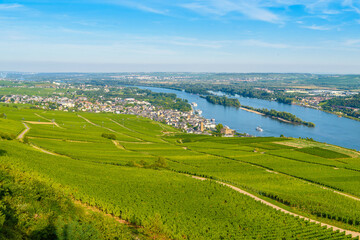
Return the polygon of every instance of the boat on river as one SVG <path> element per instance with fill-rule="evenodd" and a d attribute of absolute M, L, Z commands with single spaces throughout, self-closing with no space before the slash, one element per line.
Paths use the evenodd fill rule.
<path fill-rule="evenodd" d="M 255 130 L 262 132 L 264 130 L 259 126 L 255 128 L 257 129 Z"/>
<path fill-rule="evenodd" d="M 195 110 L 195 113 L 199 115 L 203 114 L 202 113 L 202 110 Z"/>

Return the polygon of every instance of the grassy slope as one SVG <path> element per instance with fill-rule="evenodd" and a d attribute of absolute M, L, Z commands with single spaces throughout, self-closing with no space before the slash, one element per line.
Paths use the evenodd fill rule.
<path fill-rule="evenodd" d="M 292 151 L 293 147 L 284 147 L 273 142 L 288 140 L 276 138 L 223 139 L 200 136 L 182 135 L 161 140 L 162 131 L 169 131 L 169 127 L 133 116 L 102 114 L 80 114 L 93 122 L 100 125 L 100 128 L 87 123 L 86 128 L 80 128 L 85 122 L 74 114 L 58 112 L 44 112 L 35 111 L 45 117 L 56 120 L 64 129 L 46 125 L 33 125 L 29 135 L 35 137 L 31 141 L 44 148 L 67 155 L 74 159 L 54 156 L 36 157 L 33 151 L 27 156 L 15 156 L 14 150 L 18 148 L 19 155 L 24 146 L 18 146 L 14 143 L 3 145 L 16 161 L 24 167 L 43 174 L 72 188 L 76 196 L 86 202 L 99 205 L 110 212 L 122 215 L 132 221 L 145 225 L 149 218 L 155 217 L 154 209 L 159 210 L 163 221 L 167 227 L 171 226 L 171 231 L 163 230 L 174 237 L 183 234 L 196 237 L 200 233 L 206 236 L 207 232 L 213 234 L 236 234 L 225 236 L 237 236 L 234 229 L 230 230 L 224 225 L 237 223 L 244 225 L 243 219 L 231 214 L 225 218 L 232 220 L 217 227 L 218 214 L 214 213 L 209 217 L 207 212 L 200 207 L 196 215 L 192 215 L 191 204 L 184 209 L 175 204 L 177 201 L 193 203 L 209 204 L 207 209 L 217 209 L 209 206 L 224 207 L 212 201 L 203 201 L 210 196 L 217 196 L 218 203 L 235 197 L 228 190 L 203 183 L 165 171 L 160 171 L 99 164 L 97 163 L 109 163 L 123 165 L 134 156 L 135 161 L 145 160 L 152 163 L 159 156 L 165 157 L 172 170 L 210 176 L 228 181 L 254 192 L 269 196 L 278 195 L 278 201 L 289 202 L 294 209 L 308 214 L 327 213 L 332 216 L 359 219 L 359 203 L 353 200 L 294 178 L 269 172 L 265 170 L 239 161 L 255 161 L 266 156 L 271 164 L 276 164 L 272 159 L 281 159 L 286 167 L 292 160 L 272 156 L 266 153 L 286 148 Z M 117 149 L 111 141 L 100 137 L 101 133 L 106 131 L 102 126 L 115 130 L 124 149 Z M 135 199 L 121 199 L 134 192 L 133 186 L 138 186 Z M 34 110 L 20 112 L 27 118 L 33 118 Z M 256 207 L 250 202 L 236 195 L 236 201 L 245 201 L 248 206 Z M 190 225 L 194 216 L 200 220 L 200 226 Z M 12 111 L 9 118 L 18 119 L 20 114 Z M 222 211 L 232 212 L 237 207 L 233 205 Z M 108 118 L 114 119 L 126 128 L 111 122 Z M 274 221 L 267 217 L 273 213 L 266 213 L 265 221 Z M 157 196 L 166 196 L 172 204 L 163 198 L 157 199 Z M 38 138 L 57 138 L 58 140 L 46 140 Z M 210 230 L 205 231 L 202 226 L 210 226 Z M 191 195 L 195 188 L 199 195 Z M 336 199 L 336 204 L 326 199 Z M 174 188 L 178 191 L 181 195 L 173 193 Z M 310 171 L 314 164 L 308 164 Z M 129 139 L 120 139 L 126 135 Z M 61 139 L 70 139 L 73 141 L 65 141 Z M 352 206 L 347 209 L 341 206 Z M 322 157 L 320 161 L 328 161 Z M 342 225 L 338 220 L 334 223 Z M 220 199 L 218 194 L 225 197 Z M 257 227 L 262 230 L 261 224 Z M 350 228 L 355 226 L 344 225 Z M 122 187 L 120 191 L 117 185 Z M 184 219 L 190 220 L 184 223 Z M 305 193 L 308 197 L 304 198 Z"/>
<path fill-rule="evenodd" d="M 297 237 L 302 238 L 311 233 L 322 235 L 332 234 L 330 229 L 326 231 L 317 226 L 302 221 L 278 212 L 220 185 L 208 181 L 202 182 L 180 174 L 176 174 L 166 171 L 157 171 L 149 169 L 142 169 L 90 163 L 57 156 L 47 156 L 19 143 L 13 142 L 2 142 L 1 147 L 7 154 L 1 158 L 5 162 L 15 164 L 21 164 L 21 169 L 39 172 L 57 182 L 69 187 L 69 191 L 73 194 L 75 198 L 134 223 L 145 226 L 150 232 L 149 225 L 157 215 L 161 216 L 161 225 L 162 231 L 173 238 L 180 238 L 184 236 L 197 239 L 222 238 L 239 238 L 247 235 L 264 237 L 273 235 L 291 238 Z M 288 232 L 289 227 L 297 230 L 293 232 Z"/>
<path fill-rule="evenodd" d="M 94 212 L 76 204 L 72 200 L 64 191 L 63 187 L 50 181 L 33 174 L 21 171 L 8 162 L 2 161 L 0 168 L 0 239 L 120 239 L 147 239 L 147 237 L 103 214 Z"/>

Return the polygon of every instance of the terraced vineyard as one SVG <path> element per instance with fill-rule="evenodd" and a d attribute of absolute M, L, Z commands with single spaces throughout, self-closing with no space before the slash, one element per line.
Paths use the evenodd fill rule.
<path fill-rule="evenodd" d="M 0 158 L 2 167 L 16 169 L 48 182 L 50 187 L 59 185 L 68 197 L 137 226 L 137 238 L 180 239 L 346 239 L 359 236 L 360 228 L 360 154 L 354 151 L 320 143 L 288 138 L 220 138 L 185 134 L 166 125 L 130 115 L 99 114 L 33 110 L 20 106 L 16 108 L 0 105 L 0 113 L 5 113 L 8 119 L 0 119 L 0 131 L 18 136 L 26 121 L 31 130 L 26 135 L 28 145 L 16 140 L 0 140 Z M 286 210 L 298 215 L 347 230 L 349 235 L 282 212 Z M 226 183 L 246 191 L 248 195 L 243 194 L 220 183 Z M 136 237 L 127 230 L 122 230 L 123 238 Z M 267 204 L 256 201 L 251 195 L 264 199 Z M 275 209 L 271 204 L 275 204 L 281 211 Z M 107 134 L 115 137 L 106 138 Z"/>

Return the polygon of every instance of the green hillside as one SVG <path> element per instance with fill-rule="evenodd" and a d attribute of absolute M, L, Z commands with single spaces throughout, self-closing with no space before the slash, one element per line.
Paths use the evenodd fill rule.
<path fill-rule="evenodd" d="M 0 140 L 1 185 L 0 196 L 0 238 L 25 239 L 109 239 L 177 239 L 348 239 L 352 236 L 277 210 L 269 205 L 270 203 L 296 214 L 343 229 L 360 232 L 360 153 L 335 146 L 300 139 L 282 138 L 225 138 L 185 134 L 172 127 L 137 116 L 116 114 L 49 111 L 30 109 L 25 106 L 0 105 L 0 113 L 6 113 L 6 119 L 0 119 L 0 132 L 17 137 L 27 125 L 30 129 L 22 139 Z M 222 184 L 226 183 L 246 191 L 248 196 Z M 256 201 L 253 197 L 261 197 L 268 205 Z"/>

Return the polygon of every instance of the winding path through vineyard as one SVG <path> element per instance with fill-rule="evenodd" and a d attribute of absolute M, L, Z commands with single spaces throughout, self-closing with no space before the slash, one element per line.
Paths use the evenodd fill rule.
<path fill-rule="evenodd" d="M 358 232 L 348 230 L 336 227 L 329 224 L 323 223 L 319 221 L 291 212 L 271 203 L 260 198 L 250 193 L 232 185 L 219 181 L 214 181 L 220 184 L 226 186 L 240 193 L 250 197 L 256 201 L 258 201 L 266 205 L 282 212 L 290 215 L 296 217 L 300 217 L 298 218 L 303 219 L 306 221 L 313 222 L 320 225 L 330 229 L 330 228 L 334 231 L 346 232 L 344 233 L 347 235 L 351 235 L 354 237 L 360 237 L 360 233 Z M 33 145 L 32 146 L 32 147 L 41 151 L 44 153 L 52 155 L 61 156 L 63 156 L 52 152 L 51 152 Z M 18 139 L 22 139 L 24 136 L 30 129 L 24 122 L 23 124 L 25 125 L 26 129 L 21 132 L 17 138 Z M 209 180 L 209 179 L 201 177 L 195 176 L 191 176 L 192 178 L 197 179 L 202 181 Z M 127 224 L 124 220 L 123 220 L 118 221 Z M 89 123 L 96 125 L 95 124 L 89 121 Z M 117 147 L 118 144 L 114 142 L 114 143 Z"/>
<path fill-rule="evenodd" d="M 112 132 L 115 132 L 116 134 L 116 131 L 112 129 L 105 127 L 99 125 L 92 122 L 86 118 L 80 115 L 76 115 L 81 118 L 90 124 L 95 125 L 93 126 L 101 127 L 108 130 Z"/>
<path fill-rule="evenodd" d="M 17 137 L 18 140 L 22 140 L 27 132 L 31 129 L 30 128 L 27 124 L 23 122 L 23 124 L 25 127 L 25 128 Z"/>
<path fill-rule="evenodd" d="M 126 136 L 128 136 L 134 139 L 141 141 L 143 141 L 142 139 L 138 138 L 137 138 L 133 136 L 127 135 L 129 134 L 120 133 L 110 128 L 109 128 L 102 126 L 99 125 L 92 122 L 88 119 L 80 115 L 76 115 L 81 118 L 90 124 L 98 127 L 103 128 L 112 132 L 122 134 Z M 118 125 L 124 128 L 134 132 L 134 131 L 122 125 L 111 119 L 109 119 Z"/>
<path fill-rule="evenodd" d="M 55 125 L 55 126 L 62 129 L 65 129 L 61 127 L 54 121 L 44 117 L 36 113 L 35 114 L 35 115 L 41 118 L 50 122 Z"/>
<path fill-rule="evenodd" d="M 303 219 L 306 221 L 313 222 L 322 226 L 324 226 L 327 228 L 332 228 L 333 231 L 336 231 L 345 232 L 346 235 L 350 234 L 354 237 L 360 237 L 360 233 L 358 232 L 342 229 L 335 226 L 333 226 L 329 224 L 323 223 L 319 221 L 311 219 L 289 211 L 282 208 L 278 206 L 264 200 L 252 194 L 232 185 L 219 181 L 215 181 L 220 184 L 228 187 L 240 193 L 250 197 L 257 201 L 258 201 L 268 206 L 287 214 L 291 215 L 295 217 L 300 217 L 298 218 Z M 203 181 L 209 179 L 205 178 L 196 176 L 192 176 L 192 178 L 197 179 Z"/>
<path fill-rule="evenodd" d="M 65 157 L 70 158 L 67 156 L 58 154 L 44 149 L 39 147 L 32 144 L 31 143 L 31 147 L 33 147 L 33 148 L 38 150 L 44 153 L 55 156 Z"/>
<path fill-rule="evenodd" d="M 360 233 L 353 231 L 344 229 L 325 223 L 303 216 L 289 211 L 254 195 L 246 191 L 227 183 L 219 181 L 214 181 L 217 183 L 228 187 L 237 192 L 250 197 L 256 201 L 258 201 L 272 208 L 280 211 L 286 214 L 311 222 L 318 224 L 334 231 L 338 231 L 343 232 L 347 235 L 351 235 L 354 237 L 360 237 Z M 31 129 L 27 124 L 23 122 L 25 129 L 18 135 L 17 139 L 22 140 L 27 132 Z M 34 148 L 43 152 L 47 154 L 59 156 L 64 156 L 58 154 L 41 148 L 34 145 L 30 145 Z M 82 118 L 89 123 L 95 126 L 104 128 L 110 130 L 110 129 L 99 125 L 94 123 L 87 119 L 79 115 L 78 116 Z M 195 176 L 191 176 L 192 178 L 204 181 L 211 179 Z M 336 193 L 350 197 L 356 200 L 360 200 L 358 198 L 342 193 L 335 191 Z M 123 150 L 124 150 L 121 146 L 118 141 L 113 141 L 114 145 Z M 112 132 L 116 132 L 112 128 Z M 122 222 L 126 224 L 126 222 Z"/>
<path fill-rule="evenodd" d="M 357 201 L 360 201 L 360 198 L 347 193 L 341 192 L 329 187 L 326 187 L 317 183 L 309 181 L 309 180 L 303 178 L 299 178 L 293 175 L 288 174 L 284 172 L 280 172 L 272 170 L 271 168 L 271 171 L 268 167 L 257 164 L 256 165 L 250 162 L 244 161 L 243 161 L 229 157 L 219 155 L 215 154 L 212 154 L 200 151 L 196 151 L 191 149 L 190 151 L 198 152 L 200 153 L 212 155 L 217 157 L 221 157 L 234 161 L 239 161 L 243 163 L 248 164 L 252 166 L 265 169 L 265 171 L 276 174 L 279 174 L 293 178 L 295 178 L 306 183 L 331 191 L 332 191 L 337 194 L 350 198 Z"/>

